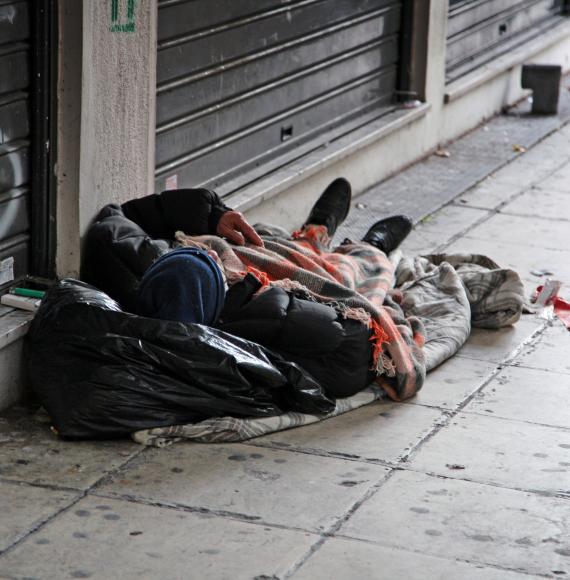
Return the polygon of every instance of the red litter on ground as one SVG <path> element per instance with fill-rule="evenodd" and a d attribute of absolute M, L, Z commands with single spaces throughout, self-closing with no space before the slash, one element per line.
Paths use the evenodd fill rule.
<path fill-rule="evenodd" d="M 545 285 L 538 286 L 533 297 L 533 302 L 540 305 L 547 306 L 552 306 L 554 314 L 562 321 L 566 328 L 570 329 L 570 303 L 558 296 L 558 292 L 561 286 L 561 283 L 556 281 L 547 280 Z"/>

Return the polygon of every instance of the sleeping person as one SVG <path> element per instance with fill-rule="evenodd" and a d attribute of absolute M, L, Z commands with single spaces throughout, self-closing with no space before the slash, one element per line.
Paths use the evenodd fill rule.
<path fill-rule="evenodd" d="M 330 241 L 350 209 L 350 185 L 344 178 L 333 181 L 316 203 L 302 228 L 290 235 L 278 228 L 249 226 L 240 214 L 227 208 L 215 193 L 204 189 L 169 191 L 123 204 L 104 207 L 87 234 L 82 273 L 83 279 L 108 293 L 127 310 L 142 316 L 210 325 L 271 348 L 297 364 L 319 381 L 331 397 L 351 396 L 376 380 L 395 401 L 412 396 L 421 386 L 425 373 L 422 354 L 423 330 L 418 320 L 406 319 L 392 290 L 394 270 L 387 256 L 411 230 L 411 221 L 404 216 L 395 216 L 375 223 L 360 241 L 346 240 L 331 251 Z"/>

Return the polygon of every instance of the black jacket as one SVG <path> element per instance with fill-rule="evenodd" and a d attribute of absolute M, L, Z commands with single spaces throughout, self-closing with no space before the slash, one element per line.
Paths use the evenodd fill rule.
<path fill-rule="evenodd" d="M 257 343 L 276 351 L 290 361 L 297 363 L 319 381 L 329 395 L 340 397 L 350 396 L 361 390 L 373 381 L 374 374 L 369 370 L 372 364 L 372 349 L 369 341 L 371 334 L 369 329 L 358 321 L 343 318 L 331 307 L 299 297 L 278 287 L 270 288 L 253 297 L 262 284 L 249 273 L 243 281 L 233 286 L 227 293 L 225 304 L 218 325 L 224 331 Z"/>
<path fill-rule="evenodd" d="M 271 288 L 256 296 L 256 292 L 261 286 L 255 277 L 249 275 L 229 290 L 218 326 L 222 330 L 272 349 L 301 366 L 320 382 L 328 394 L 341 397 L 354 394 L 369 384 L 374 376 L 370 372 L 372 350 L 369 341 L 370 331 L 359 322 L 341 317 L 333 308 L 307 300 L 278 288 Z M 88 230 L 83 254 L 82 279 L 102 290 L 120 303 L 124 310 L 134 312 L 134 297 L 139 281 L 148 267 L 161 255 L 171 250 L 173 236 L 178 229 L 192 235 L 215 233 L 219 219 L 228 209 L 214 192 L 202 190 L 174 190 L 127 202 L 121 206 L 113 204 L 104 207 Z"/>
<path fill-rule="evenodd" d="M 114 204 L 107 205 L 101 210 L 88 230 L 84 243 L 80 278 L 102 290 L 120 303 L 125 310 L 134 312 L 134 295 L 138 284 L 146 269 L 160 256 L 171 249 L 175 232 L 179 230 L 191 235 L 215 234 L 220 216 L 229 209 L 214 192 L 204 189 L 179 189 L 151 195 L 127 202 L 122 205 Z"/>

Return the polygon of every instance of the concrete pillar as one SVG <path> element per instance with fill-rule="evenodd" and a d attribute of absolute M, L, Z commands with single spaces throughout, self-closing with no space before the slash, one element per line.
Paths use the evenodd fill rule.
<path fill-rule="evenodd" d="M 120 202 L 152 192 L 154 167 L 157 7 L 157 0 L 83 0 L 83 54 L 79 197 L 79 227 L 82 234 L 97 211 L 108 202 Z"/>
<path fill-rule="evenodd" d="M 106 203 L 123 201 L 152 192 L 154 168 L 157 0 L 58 0 L 59 18 L 57 108 L 57 163 L 55 169 L 57 184 L 57 240 L 56 269 L 58 276 L 79 276 L 81 238 L 94 215 Z"/>

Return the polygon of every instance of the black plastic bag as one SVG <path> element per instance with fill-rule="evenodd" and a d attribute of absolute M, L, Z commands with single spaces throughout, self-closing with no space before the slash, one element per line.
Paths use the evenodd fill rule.
<path fill-rule="evenodd" d="M 267 417 L 291 410 L 310 413 L 330 412 L 335 406 L 317 382 L 299 367 L 259 345 L 209 327 L 145 318 L 123 312 L 117 303 L 98 290 L 79 281 L 66 279 L 48 291 L 27 335 L 27 358 L 32 389 L 48 412 L 58 433 L 65 438 L 106 438 L 123 436 L 140 429 L 189 423 L 216 416 Z"/>

